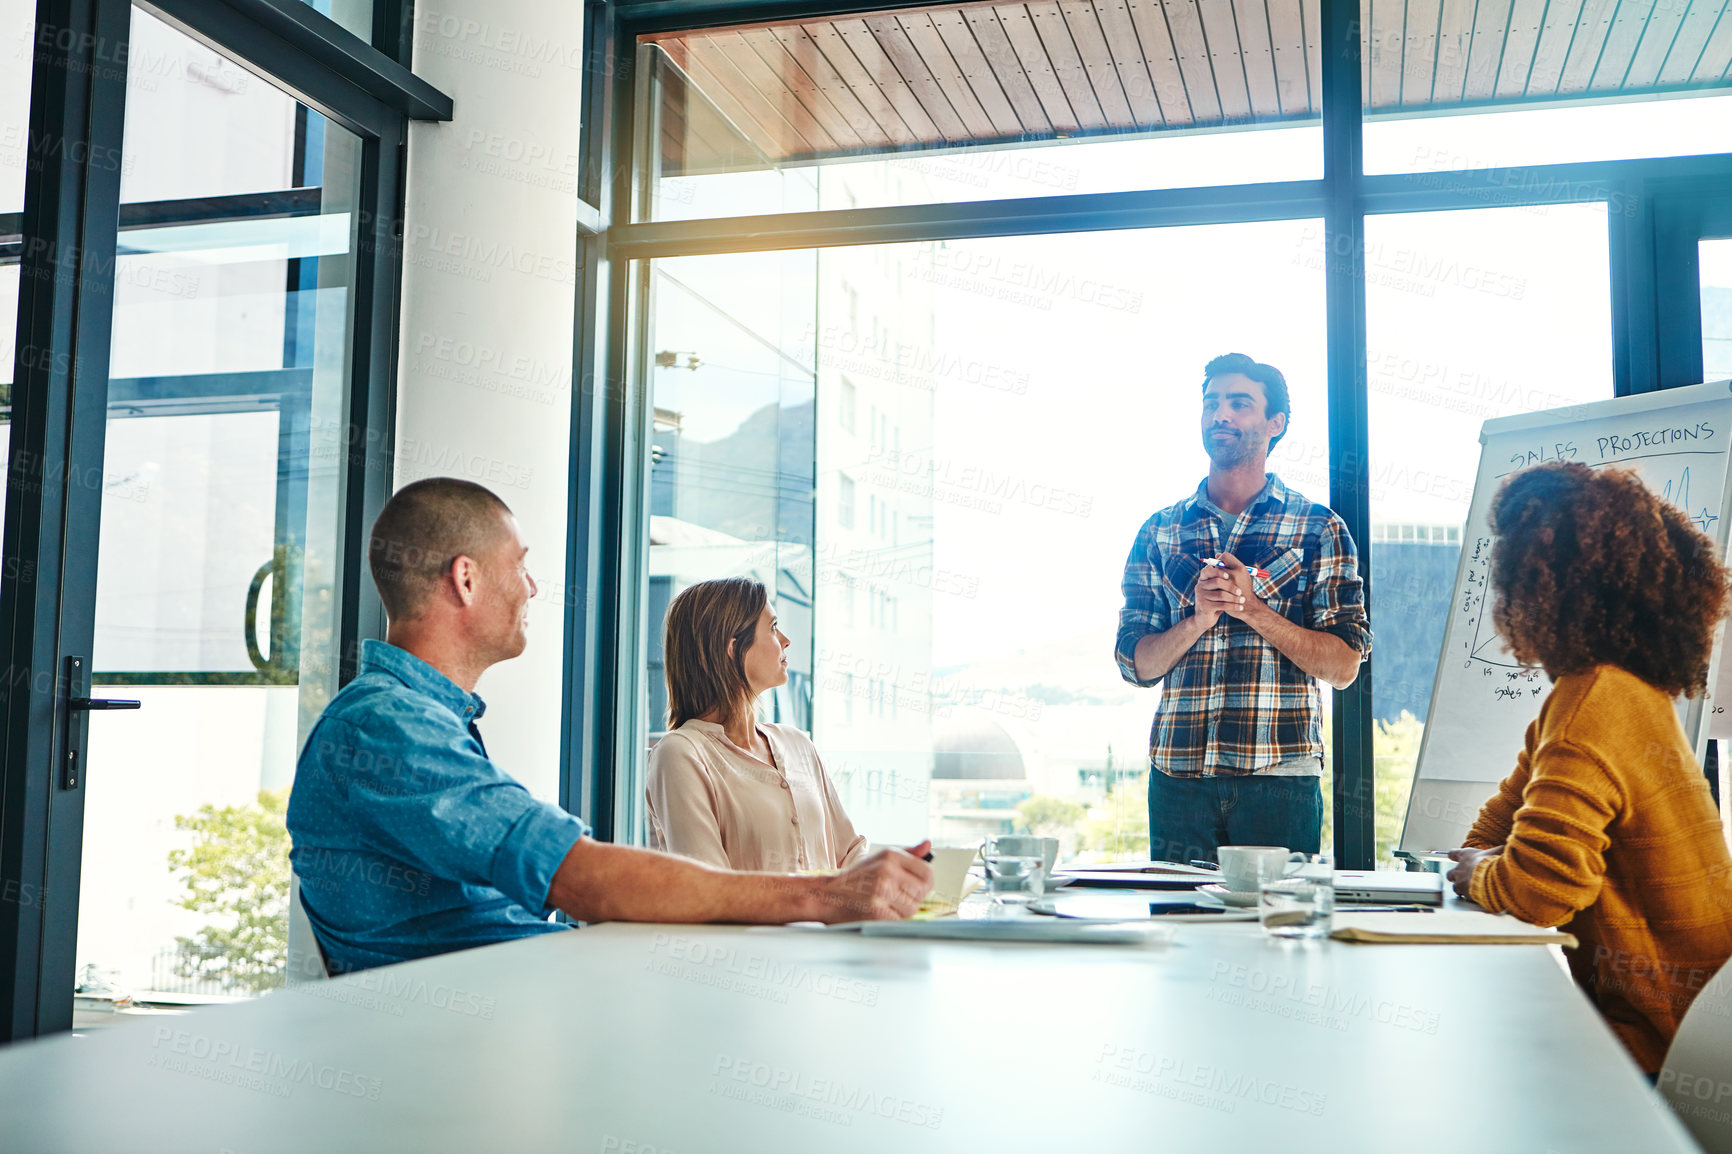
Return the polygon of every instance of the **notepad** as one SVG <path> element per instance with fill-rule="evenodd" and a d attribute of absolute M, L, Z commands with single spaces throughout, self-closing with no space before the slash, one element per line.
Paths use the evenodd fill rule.
<path fill-rule="evenodd" d="M 1424 913 L 1355 913 L 1339 910 L 1334 914 L 1332 938 L 1348 942 L 1392 944 L 1494 944 L 1553 945 L 1574 948 L 1579 944 L 1572 935 L 1557 930 L 1534 926 L 1511 916 L 1473 910 L 1447 909 Z"/>

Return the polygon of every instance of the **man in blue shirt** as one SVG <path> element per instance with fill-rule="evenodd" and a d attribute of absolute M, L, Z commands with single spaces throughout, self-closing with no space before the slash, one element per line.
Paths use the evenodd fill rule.
<path fill-rule="evenodd" d="M 545 919 L 557 909 L 580 921 L 738 922 L 843 921 L 908 916 L 931 887 L 926 847 L 881 851 L 837 875 L 813 877 L 723 871 L 653 851 L 596 842 L 580 819 L 535 797 L 490 761 L 477 726 L 486 706 L 473 689 L 487 667 L 521 654 L 527 641 L 527 609 L 537 587 L 524 565 L 527 551 L 508 507 L 488 489 L 462 480 L 435 478 L 408 485 L 389 500 L 373 528 L 369 562 L 388 617 L 387 641 L 364 641 L 360 672 L 327 706 L 302 749 L 287 817 L 303 905 L 332 972 L 347 972 L 564 928 Z"/>

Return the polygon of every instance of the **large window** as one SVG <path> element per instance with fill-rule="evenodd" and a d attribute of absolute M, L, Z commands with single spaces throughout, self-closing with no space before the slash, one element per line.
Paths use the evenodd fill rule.
<path fill-rule="evenodd" d="M 1701 240 L 1699 249 L 1703 346 L 1704 380 L 1732 379 L 1732 239 Z"/>
<path fill-rule="evenodd" d="M 0 455 L 5 453 L 10 442 L 10 417 L 20 272 L 19 258 L 22 239 L 17 222 L 22 208 L 27 150 L 31 58 L 34 24 L 34 5 L 24 0 L 0 0 L 0 61 L 9 62 L 0 72 Z M 0 508 L 3 504 L 8 476 L 0 471 Z"/>
<path fill-rule="evenodd" d="M 1609 398 L 1612 394 L 1606 204 L 1600 203 L 1373 216 L 1367 219 L 1366 271 L 1369 371 L 1372 622 L 1376 638 L 1373 690 L 1377 857 L 1384 862 L 1399 837 L 1440 652 L 1470 502 L 1479 468 L 1478 432 L 1485 419 Z"/>
<path fill-rule="evenodd" d="M 122 215 L 148 201 L 152 225 L 122 230 L 115 293 L 92 681 L 107 695 L 140 699 L 141 711 L 92 716 L 78 943 L 80 1024 L 100 1024 L 125 995 L 159 1004 L 253 994 L 280 984 L 286 944 L 289 873 L 283 814 L 297 750 L 336 684 L 335 558 L 339 528 L 337 431 L 345 422 L 359 140 L 258 77 L 137 10 L 131 28 L 134 60 L 161 62 L 129 76 Z"/>
<path fill-rule="evenodd" d="M 1308 221 L 666 259 L 650 264 L 652 316 L 644 352 L 655 408 L 647 575 L 650 637 L 657 637 L 668 598 L 695 580 L 748 573 L 770 585 L 783 629 L 793 638 L 789 686 L 768 696 L 765 717 L 810 729 L 855 823 L 875 841 L 966 841 L 1032 824 L 1061 838 L 1066 855 L 1121 856 L 1145 851 L 1148 732 L 1159 692 L 1126 685 L 1112 658 L 1122 568 L 1136 530 L 1150 514 L 1189 495 L 1208 471 L 1199 426 L 1202 365 L 1220 352 L 1247 351 L 1284 369 L 1292 385 L 1293 427 L 1270 466 L 1298 491 L 1327 499 L 1321 225 Z M 648 689 L 652 738 L 666 715 L 662 671 L 652 655 Z"/>
<path fill-rule="evenodd" d="M 1235 347 L 1282 366 L 1295 386 L 1295 425 L 1270 466 L 1349 521 L 1373 590 L 1374 676 L 1335 696 L 1352 735 L 1333 765 L 1350 827 L 1327 829 L 1355 865 L 1393 866 L 1485 419 L 1654 387 L 1677 357 L 1672 335 L 1613 331 L 1614 275 L 1638 319 L 1653 289 L 1640 270 L 1657 254 L 1645 214 L 1665 195 L 1727 174 L 1732 26 L 1717 3 L 1523 6 L 1363 0 L 1357 15 L 1301 1 L 1252 9 L 1182 0 L 934 7 L 756 25 L 668 29 L 649 18 L 637 36 L 632 223 L 615 227 L 649 293 L 637 354 L 654 411 L 648 560 L 627 579 L 647 581 L 651 737 L 664 710 L 654 638 L 668 595 L 701 576 L 752 571 L 772 585 L 796 641 L 795 680 L 768 708 L 780 719 L 808 725 L 873 837 L 964 839 L 1025 825 L 1063 833 L 1068 852 L 1139 853 L 1148 723 L 1157 697 L 1118 682 L 1108 651 L 1118 572 L 1135 525 L 1194 486 L 1203 470 L 1190 391 L 1207 356 Z M 1727 242 L 1701 243 L 1702 354 L 1710 376 L 1732 373 Z M 1361 173 L 1347 137 L 1318 131 L 1323 101 L 1354 90 L 1340 70 L 1358 43 Z M 973 239 L 959 201 L 984 201 L 979 230 L 1035 234 Z M 1106 107 L 1145 83 L 1158 116 Z M 624 787 L 639 792 L 642 741 L 629 741 Z M 706 218 L 814 212 L 782 226 Z M 1362 329 L 1342 274 L 1363 276 Z M 1341 184 L 1315 182 L 1328 148 Z M 1339 209 L 1330 245 L 1312 216 Z M 1033 189 L 1025 176 L 1058 171 L 1061 185 Z M 895 215 L 823 212 L 908 205 Z M 1169 39 L 1142 34 L 1158 14 Z"/>

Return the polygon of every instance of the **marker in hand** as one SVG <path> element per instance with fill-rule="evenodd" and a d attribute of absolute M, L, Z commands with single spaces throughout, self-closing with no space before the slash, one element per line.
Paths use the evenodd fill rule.
<path fill-rule="evenodd" d="M 1218 557 L 1213 558 L 1204 558 L 1202 563 L 1216 568 L 1223 569 L 1229 568 L 1225 561 Z M 1267 570 L 1255 567 L 1247 567 L 1247 571 L 1256 578 L 1267 579 L 1271 576 Z"/>

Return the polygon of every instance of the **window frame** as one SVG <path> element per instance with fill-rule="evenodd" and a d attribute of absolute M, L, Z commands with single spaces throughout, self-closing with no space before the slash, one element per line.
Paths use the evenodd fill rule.
<path fill-rule="evenodd" d="M 623 495 L 637 463 L 618 456 L 628 443 L 627 425 L 644 406 L 624 359 L 637 317 L 624 314 L 632 268 L 654 257 L 1322 217 L 1324 222 L 1327 263 L 1326 332 L 1330 500 L 1359 545 L 1361 572 L 1370 589 L 1369 432 L 1363 246 L 1367 214 L 1597 201 L 1633 207 L 1633 212 L 1608 213 L 1612 290 L 1615 396 L 1689 383 L 1691 357 L 1700 376 L 1700 318 L 1691 351 L 1690 324 L 1661 326 L 1659 304 L 1680 292 L 1684 270 L 1666 224 L 1682 210 L 1667 206 L 1701 188 L 1732 183 L 1732 154 L 1367 176 L 1362 169 L 1363 107 L 1359 4 L 1323 0 L 1323 174 L 1320 180 L 658 222 L 630 222 L 634 86 L 632 46 L 645 33 L 928 6 L 921 0 L 827 3 L 816 0 L 769 0 L 741 6 L 710 0 L 591 1 L 594 130 L 585 152 L 591 170 L 614 178 L 596 190 L 596 233 L 590 239 L 578 340 L 583 365 L 608 382 L 607 403 L 587 407 L 572 452 L 586 483 L 573 487 L 572 538 L 586 547 L 567 579 L 594 597 L 569 617 L 568 728 L 583 744 L 567 746 L 567 796 L 604 839 L 633 829 L 613 800 L 638 791 L 637 760 L 626 733 L 589 731 L 589 722 L 632 715 L 620 696 L 637 683 L 631 648 L 615 641 L 644 628 L 629 616 L 630 588 L 642 580 L 634 555 L 617 547 L 630 535 Z M 1345 869 L 1374 865 L 1373 653 L 1350 690 L 1333 692 L 1335 857 Z"/>
<path fill-rule="evenodd" d="M 83 825 L 84 788 L 65 788 L 58 770 L 69 736 L 82 737 L 88 714 L 68 708 L 73 681 L 61 673 L 68 654 L 90 655 L 94 630 L 95 566 L 100 516 L 100 487 L 69 483 L 69 478 L 103 475 L 112 294 L 120 215 L 120 165 L 80 164 L 73 157 L 122 156 L 132 0 L 38 0 L 31 82 L 30 138 L 64 144 L 27 171 L 24 208 L 18 216 L 22 267 L 4 544 L 4 572 L 35 574 L 0 586 L 0 655 L 8 669 L 31 671 L 25 684 L 9 681 L 0 750 L 0 875 L 21 899 L 0 902 L 0 1042 L 71 1028 Z M 340 680 L 353 676 L 361 638 L 383 636 L 384 614 L 365 570 L 368 526 L 391 492 L 405 154 L 409 120 L 450 120 L 452 100 L 405 68 L 408 0 L 374 0 L 375 48 L 299 0 L 141 0 L 137 6 L 240 64 L 362 139 L 346 443 L 340 454 L 342 501 L 338 573 Z M 56 252 L 77 262 L 78 276 L 57 275 Z M 44 28 L 72 34 L 41 37 Z"/>

